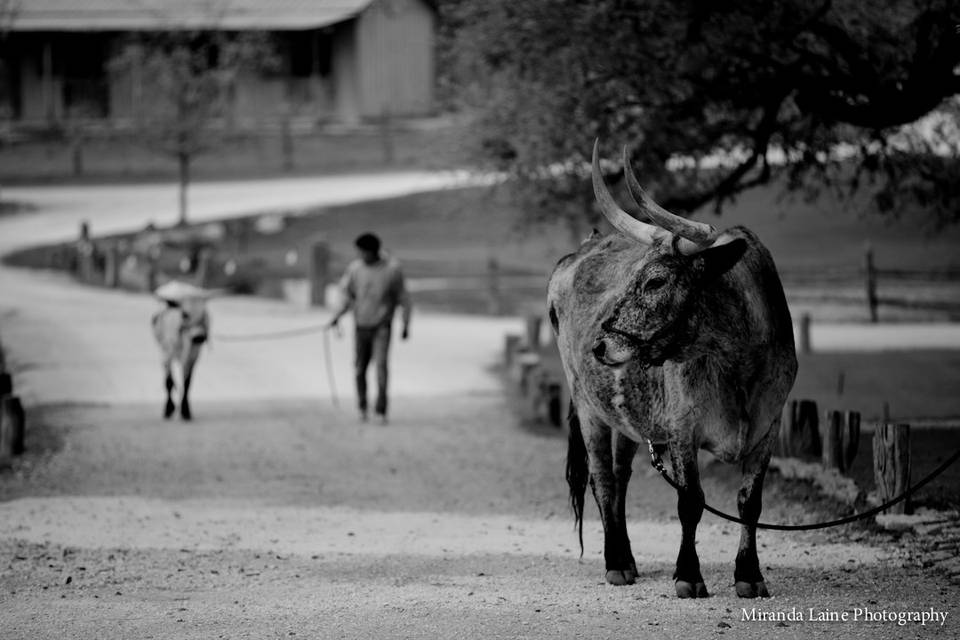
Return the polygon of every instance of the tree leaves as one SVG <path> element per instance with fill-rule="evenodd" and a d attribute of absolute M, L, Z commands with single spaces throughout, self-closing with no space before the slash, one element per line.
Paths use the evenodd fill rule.
<path fill-rule="evenodd" d="M 936 223 L 955 221 L 960 215 L 947 201 L 957 181 L 957 145 L 945 143 L 945 131 L 913 123 L 930 113 L 955 124 L 958 111 L 951 101 L 960 88 L 959 6 L 951 0 L 854 1 L 752 0 L 713 3 L 547 0 L 525 2 L 448 0 L 442 3 L 441 84 L 449 105 L 473 116 L 473 155 L 482 165 L 514 175 L 519 196 L 530 205 L 531 219 L 561 215 L 581 219 L 592 216 L 589 184 L 581 174 L 594 138 L 602 137 L 608 157 L 619 157 L 619 145 L 629 144 L 645 180 L 665 206 L 688 212 L 711 203 L 717 208 L 743 190 L 784 176 L 787 187 L 818 185 L 848 193 L 872 183 L 877 190 L 879 210 L 892 211 L 921 205 Z"/>

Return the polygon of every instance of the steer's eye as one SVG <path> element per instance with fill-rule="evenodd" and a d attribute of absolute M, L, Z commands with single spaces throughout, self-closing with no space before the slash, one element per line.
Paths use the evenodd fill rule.
<path fill-rule="evenodd" d="M 652 277 L 644 283 L 643 288 L 643 292 L 648 292 L 655 291 L 663 287 L 667 282 L 666 278 L 660 277 Z"/>

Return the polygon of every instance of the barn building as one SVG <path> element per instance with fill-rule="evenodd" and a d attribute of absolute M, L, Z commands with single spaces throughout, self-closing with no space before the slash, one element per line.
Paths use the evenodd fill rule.
<path fill-rule="evenodd" d="M 13 126 L 52 126 L 78 114 L 120 127 L 151 107 L 143 98 L 135 71 L 118 72 L 110 63 L 130 34 L 176 30 L 242 32 L 268 33 L 279 61 L 275 72 L 250 72 L 237 79 L 231 91 L 232 120 L 244 126 L 266 126 L 288 117 L 311 124 L 355 124 L 383 116 L 412 117 L 431 115 L 434 105 L 436 5 L 426 0 L 31 0 L 0 0 L 3 69 L 0 79 L 0 109 Z"/>

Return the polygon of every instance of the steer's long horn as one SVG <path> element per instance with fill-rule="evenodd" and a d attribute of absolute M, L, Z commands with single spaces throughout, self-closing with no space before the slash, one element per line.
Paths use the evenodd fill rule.
<path fill-rule="evenodd" d="M 711 225 L 686 219 L 668 211 L 655 202 L 641 186 L 631 167 L 628 149 L 624 145 L 623 154 L 623 167 L 628 190 L 643 213 L 659 226 L 681 237 L 703 246 L 710 246 L 716 238 L 716 231 Z"/>
<path fill-rule="evenodd" d="M 662 229 L 636 219 L 620 208 L 610 193 L 603 178 L 599 163 L 599 138 L 594 144 L 592 163 L 592 179 L 595 196 L 605 217 L 620 232 L 642 244 L 652 245 L 657 239 L 669 239 L 669 233 Z"/>

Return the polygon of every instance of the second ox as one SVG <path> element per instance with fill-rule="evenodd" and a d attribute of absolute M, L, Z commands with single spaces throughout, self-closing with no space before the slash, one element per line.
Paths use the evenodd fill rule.
<path fill-rule="evenodd" d="M 572 397 L 567 473 L 575 515 L 582 529 L 585 488 L 590 483 L 602 518 L 607 582 L 620 585 L 634 583 L 638 573 L 626 527 L 625 498 L 633 459 L 641 441 L 666 445 L 678 491 L 678 513 L 682 529 L 674 578 L 678 597 L 707 597 L 695 544 L 696 529 L 704 509 L 696 454 L 702 447 L 724 461 L 741 466 L 743 477 L 737 500 L 742 528 L 734 573 L 736 594 L 742 597 L 769 596 L 758 562 L 755 525 L 759 520 L 763 482 L 785 403 L 797 371 L 792 321 L 772 256 L 751 231 L 740 226 L 719 232 L 709 225 L 684 219 L 663 209 L 644 192 L 623 155 L 626 183 L 648 224 L 620 209 L 602 180 L 596 145 L 593 154 L 593 185 L 601 211 L 618 232 L 604 237 L 595 232 L 576 252 L 561 259 L 551 277 L 548 289 L 549 314 Z"/>

